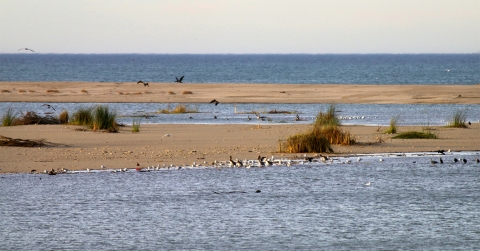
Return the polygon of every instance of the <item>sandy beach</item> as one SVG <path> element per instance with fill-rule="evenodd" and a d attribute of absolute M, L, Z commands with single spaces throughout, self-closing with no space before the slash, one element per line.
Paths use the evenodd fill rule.
<path fill-rule="evenodd" d="M 132 133 L 130 127 L 122 127 L 119 133 L 107 133 L 75 130 L 78 126 L 64 125 L 36 125 L 5 127 L 0 127 L 0 136 L 34 140 L 43 139 L 53 144 L 47 147 L 35 148 L 13 147 L 0 147 L 0 173 L 30 172 L 33 168 L 38 171 L 66 168 L 70 170 L 100 169 L 101 165 L 111 168 L 135 168 L 137 163 L 144 167 L 160 164 L 189 165 L 193 163 L 210 163 L 216 160 L 228 160 L 229 156 L 240 159 L 255 159 L 259 155 L 265 156 L 288 157 L 301 156 L 301 154 L 279 153 L 279 141 L 293 134 L 307 130 L 311 125 L 289 125 L 142 125 L 140 133 Z M 192 84 L 150 83 L 148 87 L 134 83 L 122 83 L 2 82 L 0 89 L 0 102 L 173 102 L 177 103 L 208 102 L 213 99 L 226 103 L 372 103 L 414 104 L 419 103 L 444 104 L 480 104 L 480 85 L 405 85 L 303 85 L 247 84 Z M 365 153 L 425 152 L 442 150 L 461 151 L 480 151 L 480 123 L 473 123 L 468 129 L 434 127 L 433 132 L 438 134 L 439 139 L 431 140 L 409 140 L 391 139 L 391 135 L 381 134 L 376 126 L 344 126 L 345 130 L 351 132 L 359 143 L 353 146 L 333 146 L 336 155 L 349 155 Z M 399 127 L 400 132 L 412 130 L 420 131 L 422 127 Z M 162 139 L 165 134 L 172 135 Z"/>

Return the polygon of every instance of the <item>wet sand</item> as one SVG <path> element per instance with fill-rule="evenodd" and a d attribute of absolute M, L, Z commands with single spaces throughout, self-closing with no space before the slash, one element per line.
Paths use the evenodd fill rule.
<path fill-rule="evenodd" d="M 66 168 L 70 170 L 100 169 L 101 165 L 111 168 L 135 168 L 137 162 L 142 167 L 161 165 L 190 165 L 194 162 L 199 163 L 228 160 L 229 156 L 240 159 L 256 159 L 257 155 L 293 158 L 304 154 L 293 154 L 279 153 L 279 142 L 296 133 L 308 130 L 310 125 L 294 125 L 264 125 L 260 126 L 244 125 L 142 125 L 139 133 L 132 133 L 130 127 L 122 127 L 119 133 L 108 133 L 74 130 L 81 127 L 66 125 L 36 125 L 5 127 L 0 127 L 0 135 L 8 137 L 34 140 L 42 139 L 55 144 L 54 146 L 30 148 L 18 147 L 0 147 L 0 173 L 30 172 L 33 168 L 40 172 L 45 170 Z M 214 99 L 227 103 L 255 102 L 260 103 L 425 103 L 480 104 L 480 85 L 466 86 L 414 86 L 336 85 L 212 84 L 190 84 L 150 83 L 150 88 L 132 83 L 70 83 L 2 82 L 0 89 L 0 101 L 51 102 L 207 102 Z M 333 146 L 336 155 L 348 155 L 368 153 L 426 152 L 451 149 L 451 151 L 480 151 L 480 123 L 474 123 L 467 129 L 433 127 L 433 132 L 438 134 L 439 139 L 422 140 L 418 139 L 410 140 L 391 139 L 391 135 L 381 133 L 376 126 L 344 126 L 345 130 L 351 132 L 359 143 L 353 146 Z M 400 132 L 412 130 L 421 131 L 422 127 L 399 127 Z M 189 90 L 192 94 L 181 94 Z M 166 133 L 172 136 L 162 138 Z M 59 92 L 46 92 L 49 90 L 56 90 Z"/>

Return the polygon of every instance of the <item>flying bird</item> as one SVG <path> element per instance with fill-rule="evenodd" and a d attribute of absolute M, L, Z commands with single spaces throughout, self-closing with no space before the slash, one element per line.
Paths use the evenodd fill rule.
<path fill-rule="evenodd" d="M 22 48 L 17 51 L 24 50 L 31 51 L 32 52 L 36 52 L 34 50 L 27 48 Z"/>
<path fill-rule="evenodd" d="M 210 100 L 210 103 L 214 103 L 216 107 L 220 102 L 215 99 L 214 98 L 211 102 Z"/>
<path fill-rule="evenodd" d="M 182 83 L 184 76 L 183 76 L 179 78 L 175 77 L 176 79 L 176 81 L 174 82 L 181 83 Z"/>
<path fill-rule="evenodd" d="M 47 108 L 52 109 L 55 111 L 56 111 L 54 107 L 48 104 L 44 104 L 41 106 L 46 106 Z"/>

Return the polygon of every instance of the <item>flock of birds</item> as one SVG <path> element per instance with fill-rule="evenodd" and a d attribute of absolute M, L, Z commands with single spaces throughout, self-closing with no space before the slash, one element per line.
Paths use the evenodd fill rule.
<path fill-rule="evenodd" d="M 177 166 L 172 164 L 168 165 L 167 164 L 143 167 L 137 162 L 135 168 L 108 168 L 102 164 L 99 169 L 94 170 L 88 168 L 83 171 L 73 171 L 63 168 L 59 170 L 50 169 L 50 171 L 44 170 L 44 174 L 54 175 L 59 174 L 89 173 L 102 172 L 120 173 L 131 172 L 149 172 L 165 170 L 178 170 L 185 169 L 208 168 L 215 168 L 219 169 L 224 168 L 245 168 L 282 167 L 304 166 L 311 167 L 320 164 L 350 164 L 354 162 L 368 162 L 375 161 L 384 162 L 384 158 L 358 157 L 331 157 L 319 154 L 315 154 L 312 156 L 308 156 L 305 154 L 301 157 L 296 157 L 292 159 L 288 158 L 277 158 L 273 156 L 269 158 L 260 155 L 255 159 L 234 159 L 231 155 L 229 160 L 219 161 L 216 160 L 210 163 L 204 161 L 201 163 L 194 162 L 189 165 L 179 165 Z M 469 161 L 465 158 L 460 158 L 454 157 L 452 162 L 445 161 L 440 157 L 438 162 L 430 158 L 430 163 L 433 165 L 447 163 L 454 164 L 458 162 L 466 165 Z M 480 163 L 480 159 L 477 157 L 474 161 L 476 164 Z M 405 154 L 396 154 L 395 156 L 405 157 Z M 31 173 L 37 173 L 37 170 L 32 170 Z M 370 186 L 370 182 L 368 182 L 364 185 Z M 167 134 L 163 137 L 168 137 L 171 135 Z M 413 161 L 415 164 L 417 161 Z"/>

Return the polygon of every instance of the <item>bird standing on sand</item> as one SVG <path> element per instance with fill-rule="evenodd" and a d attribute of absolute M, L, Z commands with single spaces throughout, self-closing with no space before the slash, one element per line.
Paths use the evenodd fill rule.
<path fill-rule="evenodd" d="M 33 52 L 36 52 L 34 50 L 27 48 L 22 48 L 17 51 L 25 50 Z"/>
<path fill-rule="evenodd" d="M 175 77 L 176 79 L 176 81 L 174 82 L 178 83 L 182 83 L 184 76 L 183 76 L 179 78 Z"/>
<path fill-rule="evenodd" d="M 56 111 L 54 107 L 48 104 L 44 104 L 41 106 L 46 106 L 47 108 L 52 109 L 55 111 Z"/>
<path fill-rule="evenodd" d="M 215 99 L 214 98 L 211 102 L 210 100 L 210 103 L 214 103 L 216 107 L 219 103 L 220 102 Z"/>

